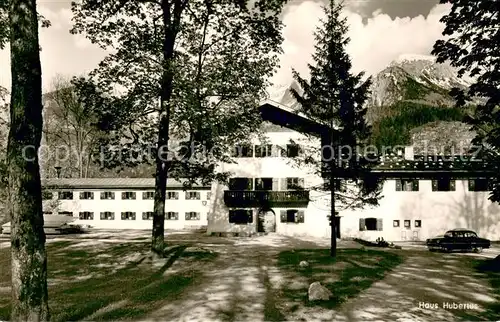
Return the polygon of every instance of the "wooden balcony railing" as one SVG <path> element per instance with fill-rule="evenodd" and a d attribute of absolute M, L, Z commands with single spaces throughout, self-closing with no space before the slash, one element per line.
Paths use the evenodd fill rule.
<path fill-rule="evenodd" d="M 279 207 L 277 206 L 290 207 L 307 206 L 309 199 L 309 190 L 283 191 L 258 191 L 226 190 L 224 193 L 224 201 L 227 207 Z"/>

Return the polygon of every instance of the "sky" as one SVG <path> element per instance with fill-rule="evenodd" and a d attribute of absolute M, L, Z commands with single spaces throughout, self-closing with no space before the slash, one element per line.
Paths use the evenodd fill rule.
<path fill-rule="evenodd" d="M 444 25 L 438 21 L 449 9 L 448 5 L 440 5 L 437 0 L 345 0 L 345 14 L 348 20 L 350 43 L 347 50 L 351 56 L 354 72 L 364 71 L 369 75 L 377 74 L 401 54 L 429 54 L 436 39 L 440 38 Z M 91 43 L 82 36 L 69 34 L 71 22 L 70 0 L 38 0 L 38 11 L 51 21 L 52 27 L 40 29 L 41 58 L 44 92 L 51 89 L 55 77 L 59 75 L 67 77 L 82 75 L 91 71 L 105 57 L 106 53 Z M 284 39 L 283 47 L 284 53 L 280 58 L 280 68 L 271 81 L 277 85 L 286 85 L 292 82 L 291 69 L 295 68 L 303 76 L 307 76 L 307 64 L 311 62 L 314 42 L 313 33 L 323 15 L 321 10 L 322 0 L 289 0 L 282 15 L 285 27 L 283 31 Z M 0 86 L 10 89 L 9 47 L 0 52 Z"/>

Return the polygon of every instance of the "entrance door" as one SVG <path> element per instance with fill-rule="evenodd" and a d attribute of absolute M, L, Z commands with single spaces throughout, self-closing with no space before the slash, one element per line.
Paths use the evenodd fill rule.
<path fill-rule="evenodd" d="M 261 232 L 269 233 L 276 232 L 276 217 L 275 213 L 271 210 L 266 210 L 268 211 L 260 211 L 258 217 L 258 231 Z"/>

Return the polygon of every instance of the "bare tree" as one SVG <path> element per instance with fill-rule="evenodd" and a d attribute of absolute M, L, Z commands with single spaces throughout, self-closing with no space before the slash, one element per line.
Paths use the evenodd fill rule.
<path fill-rule="evenodd" d="M 45 165 L 46 169 L 50 169 L 56 166 L 63 166 L 66 176 L 84 178 L 88 176 L 90 167 L 92 163 L 91 156 L 93 150 L 102 134 L 95 125 L 97 120 L 94 111 L 95 106 L 84 101 L 79 97 L 77 88 L 80 79 L 76 78 L 72 80 L 61 76 L 56 76 L 53 81 L 53 91 L 45 95 L 44 129 L 43 130 L 45 141 L 47 145 L 48 161 Z"/>

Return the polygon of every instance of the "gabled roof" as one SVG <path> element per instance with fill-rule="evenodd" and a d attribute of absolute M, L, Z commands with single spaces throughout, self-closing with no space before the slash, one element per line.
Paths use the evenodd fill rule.
<path fill-rule="evenodd" d="M 278 125 L 286 127 L 301 133 L 313 135 L 319 137 L 323 135 L 327 135 L 331 132 L 330 127 L 312 120 L 302 113 L 296 111 L 289 107 L 277 102 L 270 100 L 264 100 L 259 107 L 262 119 Z"/>

